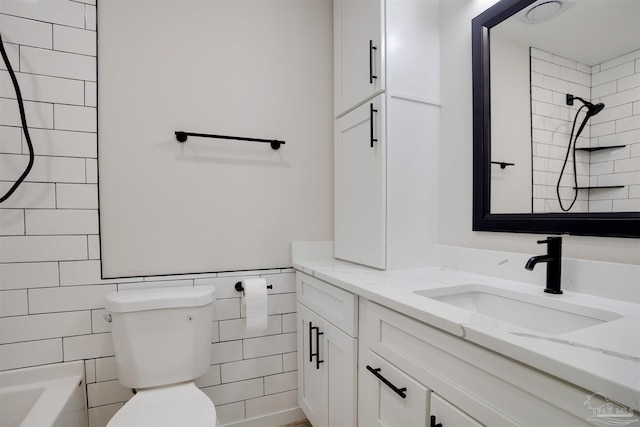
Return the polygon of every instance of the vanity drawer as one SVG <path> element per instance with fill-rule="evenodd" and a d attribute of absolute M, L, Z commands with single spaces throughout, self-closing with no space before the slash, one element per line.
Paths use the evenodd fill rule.
<path fill-rule="evenodd" d="M 429 400 L 430 390 L 412 378 L 371 351 L 366 351 L 361 354 L 358 376 L 359 404 L 358 425 L 369 427 L 404 426 L 402 427 L 425 426 L 429 425 Z"/>
<path fill-rule="evenodd" d="M 330 284 L 303 273 L 297 271 L 296 278 L 297 300 L 329 321 L 334 325 L 352 337 L 358 337 L 358 297 L 351 293 L 343 290 Z"/>
<path fill-rule="evenodd" d="M 584 402 L 592 393 L 508 358 L 365 299 L 360 299 L 360 320 L 362 327 L 360 339 L 361 351 L 368 348 L 402 370 L 456 407 L 461 409 L 484 425 L 499 426 L 530 425 L 592 425 L 586 421 L 591 412 L 585 410 Z"/>
<path fill-rule="evenodd" d="M 431 409 L 431 414 L 435 414 L 434 423 L 438 423 L 444 426 L 469 427 L 482 427 L 482 425 L 477 422 L 459 409 L 440 397 L 435 393 L 431 393 L 430 403 Z"/>

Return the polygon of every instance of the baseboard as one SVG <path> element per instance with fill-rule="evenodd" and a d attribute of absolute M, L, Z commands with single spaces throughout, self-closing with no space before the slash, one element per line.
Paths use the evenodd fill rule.
<path fill-rule="evenodd" d="M 276 427 L 295 422 L 300 420 L 305 419 L 305 415 L 300 408 L 293 408 L 287 410 L 255 418 L 244 420 L 222 425 L 222 427 Z"/>

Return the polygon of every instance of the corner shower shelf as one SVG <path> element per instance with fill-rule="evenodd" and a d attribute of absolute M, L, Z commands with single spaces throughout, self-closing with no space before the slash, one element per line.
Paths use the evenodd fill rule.
<path fill-rule="evenodd" d="M 576 148 L 576 150 L 589 152 L 605 150 L 625 147 L 627 145 L 615 145 L 613 146 L 608 146 L 592 147 Z"/>
<path fill-rule="evenodd" d="M 607 189 L 622 188 L 626 187 L 623 185 L 615 185 L 611 186 L 598 186 L 578 187 L 573 187 L 573 189 L 578 190 L 583 190 L 602 189 Z"/>

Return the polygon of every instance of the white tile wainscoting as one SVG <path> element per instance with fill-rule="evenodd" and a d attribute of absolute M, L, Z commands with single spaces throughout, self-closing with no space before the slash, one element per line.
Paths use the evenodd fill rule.
<path fill-rule="evenodd" d="M 216 405 L 222 424 L 231 424 L 280 412 L 287 414 L 281 424 L 302 418 L 297 405 L 295 272 L 285 269 L 103 280 L 101 276 L 98 216 L 96 39 L 96 2 L 63 0 L 36 2 L 21 0 L 3 0 L 0 4 L 0 25 L 7 52 L 20 84 L 36 156 L 34 167 L 24 183 L 12 197 L 0 206 L 0 371 L 74 360 L 85 360 L 90 427 L 102 427 L 132 394 L 118 383 L 109 325 L 103 320 L 105 295 L 111 292 L 147 287 L 170 286 L 215 286 L 217 299 L 210 371 L 196 382 Z M 0 65 L 0 192 L 4 194 L 24 168 L 28 158 L 27 146 L 21 131 L 15 93 L 3 61 Z M 233 286 L 241 277 L 264 276 L 273 287 L 268 296 L 269 311 L 268 328 L 259 334 L 246 334 L 240 295 Z"/>

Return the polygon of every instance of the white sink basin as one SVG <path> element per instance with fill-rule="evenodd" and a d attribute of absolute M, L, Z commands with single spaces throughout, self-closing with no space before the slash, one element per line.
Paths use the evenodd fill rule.
<path fill-rule="evenodd" d="M 577 330 L 624 317 L 619 314 L 613 312 L 576 304 L 564 301 L 560 298 L 543 295 L 536 295 L 503 289 L 487 285 L 470 284 L 451 287 L 414 291 L 417 295 L 433 299 L 463 309 L 526 328 L 530 330 L 550 334 L 560 334 Z"/>

